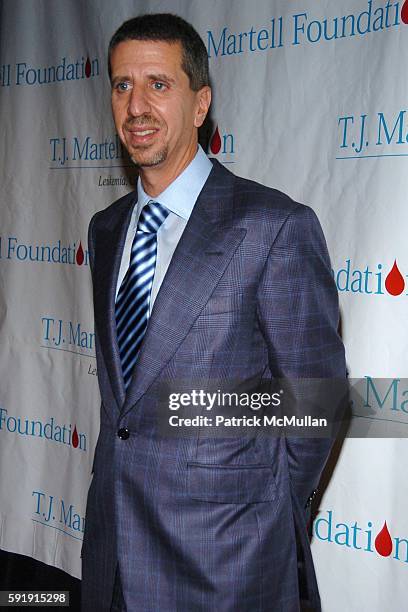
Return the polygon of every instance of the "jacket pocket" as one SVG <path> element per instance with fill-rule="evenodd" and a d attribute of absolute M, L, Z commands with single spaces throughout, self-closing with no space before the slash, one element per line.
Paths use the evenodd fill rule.
<path fill-rule="evenodd" d="M 250 298 L 245 296 L 245 294 L 232 292 L 228 294 L 222 295 L 213 294 L 207 302 L 201 312 L 199 316 L 210 316 L 216 314 L 221 314 L 233 312 L 238 313 L 244 311 L 244 306 L 248 309 Z"/>
<path fill-rule="evenodd" d="M 278 498 L 276 485 L 271 466 L 254 464 L 230 466 L 189 462 L 187 466 L 187 485 L 188 495 L 193 499 L 210 502 L 219 503 L 241 504 L 271 502 Z"/>

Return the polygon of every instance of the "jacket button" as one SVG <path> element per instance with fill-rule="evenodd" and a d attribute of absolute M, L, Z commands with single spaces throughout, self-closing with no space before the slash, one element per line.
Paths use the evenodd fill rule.
<path fill-rule="evenodd" d="M 313 490 L 308 499 L 305 505 L 305 509 L 306 508 L 310 507 L 315 497 L 318 492 L 318 489 L 314 489 L 316 490 Z"/>
<path fill-rule="evenodd" d="M 122 440 L 127 440 L 129 437 L 130 433 L 128 429 L 129 428 L 120 428 L 117 433 L 118 437 Z"/>

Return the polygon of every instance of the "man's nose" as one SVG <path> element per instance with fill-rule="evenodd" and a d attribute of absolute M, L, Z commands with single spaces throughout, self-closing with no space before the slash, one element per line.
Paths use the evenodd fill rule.
<path fill-rule="evenodd" d="M 136 117 L 137 116 L 142 115 L 150 111 L 150 105 L 148 97 L 148 92 L 142 87 L 133 86 L 130 94 L 128 106 L 128 111 L 129 115 Z"/>

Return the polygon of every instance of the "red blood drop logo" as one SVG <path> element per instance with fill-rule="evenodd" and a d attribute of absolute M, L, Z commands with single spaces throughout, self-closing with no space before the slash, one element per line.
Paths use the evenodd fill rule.
<path fill-rule="evenodd" d="M 79 438 L 77 430 L 76 425 L 75 425 L 72 436 L 72 446 L 75 448 L 77 448 L 79 443 Z"/>
<path fill-rule="evenodd" d="M 84 261 L 84 253 L 82 245 L 80 240 L 80 243 L 76 253 L 76 262 L 78 265 L 82 265 Z"/>
<path fill-rule="evenodd" d="M 382 556 L 387 557 L 391 555 L 393 546 L 392 541 L 387 525 L 386 520 L 383 527 L 376 537 L 375 542 L 375 547 L 378 553 Z"/>
<path fill-rule="evenodd" d="M 408 24 L 408 0 L 405 0 L 401 12 L 401 19 L 404 24 Z"/>
<path fill-rule="evenodd" d="M 91 75 L 91 63 L 89 57 L 88 57 L 86 61 L 85 68 L 85 75 L 88 79 Z"/>
<path fill-rule="evenodd" d="M 385 287 L 389 294 L 396 296 L 400 295 L 404 290 L 405 286 L 405 282 L 403 277 L 399 269 L 395 260 L 392 268 L 386 278 L 385 283 Z"/>
<path fill-rule="evenodd" d="M 219 133 L 218 124 L 216 128 L 216 129 L 211 139 L 210 144 L 210 150 L 214 155 L 218 154 L 221 148 L 221 138 Z"/>

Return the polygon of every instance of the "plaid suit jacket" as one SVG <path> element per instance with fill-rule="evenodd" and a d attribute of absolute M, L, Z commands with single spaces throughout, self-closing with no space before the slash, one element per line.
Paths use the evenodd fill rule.
<path fill-rule="evenodd" d="M 123 597 L 128 611 L 147 612 L 245 612 L 298 612 L 302 595 L 314 611 L 321 609 L 307 533 L 305 504 L 316 487 L 332 444 L 329 439 L 241 438 L 217 439 L 204 436 L 171 438 L 158 435 L 155 415 L 162 381 L 195 380 L 241 381 L 280 377 L 345 377 L 344 349 L 338 334 L 338 301 L 323 233 L 313 211 L 275 190 L 237 177 L 213 160 L 213 168 L 200 195 L 175 252 L 155 303 L 129 390 L 124 390 L 116 335 L 114 307 L 116 282 L 135 194 L 129 194 L 94 216 L 89 226 L 89 246 L 93 281 L 98 374 L 102 401 L 100 433 L 94 457 L 94 473 L 88 497 L 83 555 L 83 610 L 110 611 L 116 568 L 119 568 Z M 117 433 L 120 428 L 128 428 L 129 437 L 121 440 Z"/>

